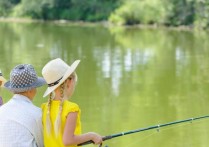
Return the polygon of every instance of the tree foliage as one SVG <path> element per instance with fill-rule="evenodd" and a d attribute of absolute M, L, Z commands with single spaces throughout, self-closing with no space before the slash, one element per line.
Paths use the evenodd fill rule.
<path fill-rule="evenodd" d="M 182 26 L 180 25 L 193 26 L 202 28 L 206 28 L 209 27 L 209 0 L 145 0 L 141 1 L 131 0 L 125 0 L 123 4 L 113 12 L 109 18 L 109 21 L 113 23 L 120 24 L 156 24 L 172 26 Z"/>
<path fill-rule="evenodd" d="M 88 1 L 80 0 L 30 0 L 30 2 L 27 0 L 0 0 L 0 16 L 6 16 L 25 17 L 29 17 L 37 19 L 52 20 L 64 19 L 69 20 L 75 20 L 94 21 L 107 20 L 107 19 L 112 11 L 118 6 L 119 6 L 119 1 L 121 0 L 86 0 Z"/>
<path fill-rule="evenodd" d="M 7 14 L 10 14 L 12 10 L 20 1 L 21 0 L 0 0 L 0 16 L 4 16 L 4 17 L 9 15 Z"/>
<path fill-rule="evenodd" d="M 131 1 L 126 1 L 122 6 L 115 10 L 116 11 L 112 13 L 109 19 L 111 22 L 121 24 L 127 24 L 129 25 L 141 23 L 146 24 L 160 23 L 163 22 L 166 16 L 166 7 L 165 9 L 163 0 L 147 0 L 141 1 L 129 0 Z"/>
<path fill-rule="evenodd" d="M 201 28 L 209 28 L 209 0 L 30 0 L 30 2 L 27 0 L 0 0 L 0 17 L 29 17 L 33 19 L 54 20 L 58 20 L 62 19 L 76 21 L 80 20 L 85 21 L 97 21 L 108 20 L 112 23 L 122 25 L 145 24 L 155 24 L 171 26 L 181 26 L 183 25 Z"/>

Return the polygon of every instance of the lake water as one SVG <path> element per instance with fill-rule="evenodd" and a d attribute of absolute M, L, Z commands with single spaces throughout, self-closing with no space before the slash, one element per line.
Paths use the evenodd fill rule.
<path fill-rule="evenodd" d="M 181 31 L 165 29 L 136 28 L 106 27 L 99 25 L 54 24 L 52 23 L 20 23 L 8 22 L 6 23 L 0 22 L 0 68 L 7 79 L 12 68 L 18 64 L 23 63 L 28 63 L 33 64 L 39 76 L 44 65 L 50 60 L 59 57 L 71 64 L 75 59 L 80 59 L 81 62 L 77 69 L 78 79 L 76 90 L 71 100 L 79 104 L 82 111 L 82 119 L 83 132 L 94 131 L 104 135 L 108 135 L 165 123 L 209 114 L 209 33 L 203 31 L 199 32 Z M 115 147 L 209 147 L 209 119 L 203 119 L 197 121 L 189 122 L 162 128 L 158 131 L 156 129 L 115 138 L 104 142 L 104 146 Z M 42 96 L 47 86 L 38 89 L 38 93 L 33 102 L 38 106 L 47 101 Z M 12 94 L 3 88 L 1 92 L 5 102 L 9 100 Z M 95 145 L 86 145 L 90 147 Z"/>

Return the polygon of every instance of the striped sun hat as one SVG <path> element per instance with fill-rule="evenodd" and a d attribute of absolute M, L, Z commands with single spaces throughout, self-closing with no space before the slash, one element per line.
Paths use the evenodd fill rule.
<path fill-rule="evenodd" d="M 14 68 L 13 69 L 10 74 L 10 80 L 4 84 L 4 87 L 8 89 L 13 92 L 22 92 L 30 90 L 34 88 L 40 87 L 41 86 L 47 83 L 45 81 L 42 77 L 38 77 L 33 66 L 29 64 L 21 64 L 19 65 L 18 65 Z"/>

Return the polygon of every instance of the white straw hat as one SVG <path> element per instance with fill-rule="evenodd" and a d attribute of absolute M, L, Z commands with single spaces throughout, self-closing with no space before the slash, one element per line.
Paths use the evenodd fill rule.
<path fill-rule="evenodd" d="M 47 63 L 43 68 L 42 70 L 42 74 L 48 85 L 48 87 L 43 96 L 44 97 L 46 97 L 48 95 L 58 87 L 74 72 L 80 61 L 80 60 L 73 61 L 75 62 L 70 66 L 61 59 L 59 58 L 52 60 Z"/>
<path fill-rule="evenodd" d="M 0 81 L 2 81 L 2 83 L 1 87 L 4 87 L 4 85 L 6 81 L 6 79 L 4 78 L 2 73 L 0 69 Z"/>

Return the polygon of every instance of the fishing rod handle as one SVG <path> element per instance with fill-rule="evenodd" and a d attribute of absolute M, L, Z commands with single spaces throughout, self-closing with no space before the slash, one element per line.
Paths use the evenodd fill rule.
<path fill-rule="evenodd" d="M 95 143 L 91 140 L 84 142 L 77 145 L 78 146 L 86 145 L 90 144 L 94 144 Z M 104 136 L 102 139 L 103 141 L 108 140 L 112 138 L 112 136 Z"/>

